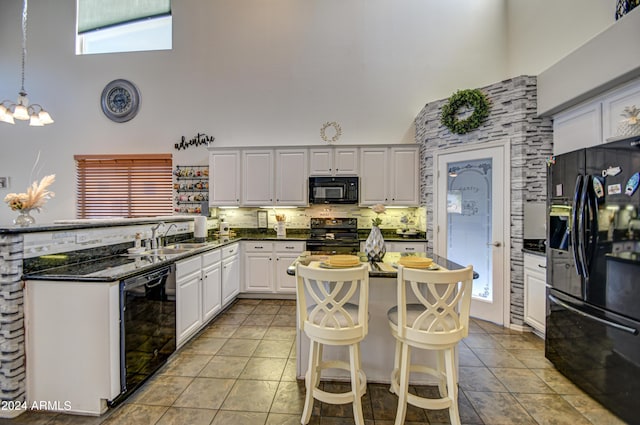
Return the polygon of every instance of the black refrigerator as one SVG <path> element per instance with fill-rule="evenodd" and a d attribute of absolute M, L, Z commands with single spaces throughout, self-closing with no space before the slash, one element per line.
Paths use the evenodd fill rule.
<path fill-rule="evenodd" d="M 640 281 L 640 220 L 637 215 L 640 205 L 640 137 L 635 137 L 559 155 L 550 160 L 548 181 L 547 304 L 545 354 L 555 367 L 584 391 L 628 423 L 640 423 Z"/>

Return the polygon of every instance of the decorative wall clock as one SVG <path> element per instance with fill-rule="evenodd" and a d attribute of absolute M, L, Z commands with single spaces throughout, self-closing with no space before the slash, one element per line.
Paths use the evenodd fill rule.
<path fill-rule="evenodd" d="M 101 106 L 104 113 L 108 118 L 115 122 L 125 122 L 134 118 L 138 112 L 140 103 L 140 95 L 138 90 L 134 84 L 129 81 L 122 79 L 119 79 L 109 82 L 102 91 L 101 100 Z"/>

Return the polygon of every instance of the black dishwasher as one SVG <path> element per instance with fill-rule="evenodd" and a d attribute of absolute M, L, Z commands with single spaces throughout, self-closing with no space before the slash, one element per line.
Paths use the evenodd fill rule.
<path fill-rule="evenodd" d="M 120 283 L 120 336 L 121 394 L 109 403 L 112 407 L 117 404 L 129 395 L 166 362 L 168 358 L 176 349 L 176 291 L 175 263 L 125 280 Z"/>

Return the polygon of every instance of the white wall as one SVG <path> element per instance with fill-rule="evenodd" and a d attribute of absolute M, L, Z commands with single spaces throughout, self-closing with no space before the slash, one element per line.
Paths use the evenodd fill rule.
<path fill-rule="evenodd" d="M 555 46 L 564 36 L 577 47 L 588 30 L 573 36 L 574 26 L 553 20 L 541 34 L 531 31 L 513 40 L 524 45 L 544 44 L 549 54 L 522 66 L 511 65 L 509 55 L 516 47 L 507 48 L 507 35 L 517 33 L 511 25 L 507 31 L 507 0 L 296 0 L 172 1 L 174 33 L 173 51 L 74 56 L 75 0 L 30 0 L 26 88 L 33 103 L 43 103 L 57 122 L 44 128 L 31 128 L 22 121 L 13 126 L 0 123 L 0 175 L 12 178 L 9 190 L 0 189 L 0 199 L 8 192 L 23 192 L 33 179 L 51 173 L 57 174 L 56 197 L 36 219 L 41 223 L 75 216 L 74 154 L 172 152 L 175 164 L 206 164 L 206 149 L 202 147 L 175 152 L 172 145 L 184 135 L 189 138 L 200 131 L 216 137 L 215 146 L 324 144 L 318 133 L 324 121 L 338 121 L 344 132 L 338 144 L 365 144 L 413 142 L 413 120 L 426 102 L 446 97 L 456 90 L 484 86 L 511 76 L 510 69 L 530 74 L 548 66 L 568 49 L 565 45 L 556 53 Z M 0 99 L 15 99 L 20 85 L 20 2 L 16 0 L 0 0 Z M 100 110 L 100 94 L 106 83 L 117 78 L 127 78 L 139 86 L 142 98 L 140 114 L 128 123 L 117 124 L 108 120 Z M 544 0 L 545 9 L 535 14 L 542 22 L 558 10 L 553 0 Z M 9 225 L 16 214 L 0 204 L 0 226 Z M 42 152 L 39 174 L 29 176 L 38 151 Z M 510 19 L 518 19 L 529 7 L 510 9 Z M 597 32 L 601 23 L 596 19 L 585 23 L 585 28 Z M 585 4 L 585 0 L 564 0 L 575 7 Z M 588 0 L 591 5 L 602 0 Z"/>

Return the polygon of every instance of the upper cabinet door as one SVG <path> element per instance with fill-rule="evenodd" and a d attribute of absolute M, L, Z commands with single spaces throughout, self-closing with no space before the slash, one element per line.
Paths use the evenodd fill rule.
<path fill-rule="evenodd" d="M 310 176 L 331 176 L 333 172 L 333 150 L 330 148 L 326 148 L 324 149 L 310 149 L 309 153 L 310 157 L 309 161 L 310 165 Z"/>
<path fill-rule="evenodd" d="M 603 130 L 604 142 L 611 138 L 628 136 L 632 136 L 626 127 L 622 122 L 625 118 L 622 114 L 626 107 L 635 107 L 640 108 L 640 82 L 635 82 L 634 84 L 626 86 L 612 93 L 603 99 Z"/>
<path fill-rule="evenodd" d="M 211 151 L 209 157 L 209 172 L 210 176 L 209 193 L 209 205 L 214 206 L 236 206 L 240 204 L 240 183 L 241 179 L 240 170 L 240 150 L 225 150 L 223 151 Z"/>
<path fill-rule="evenodd" d="M 274 204 L 274 155 L 273 150 L 244 150 L 242 154 L 243 164 L 242 205 L 251 206 L 265 206 Z"/>
<path fill-rule="evenodd" d="M 308 170 L 307 149 L 301 149 L 293 150 L 284 149 L 282 150 L 276 150 L 276 194 L 275 201 L 276 205 L 299 206 L 304 206 L 308 205 Z"/>
<path fill-rule="evenodd" d="M 383 147 L 381 148 L 361 148 L 360 155 L 361 162 L 360 189 L 360 205 L 388 204 L 388 200 L 388 149 Z"/>
<path fill-rule="evenodd" d="M 333 155 L 334 161 L 334 175 L 358 175 L 358 148 L 334 148 Z"/>
<path fill-rule="evenodd" d="M 389 204 L 410 206 L 419 204 L 419 189 L 420 185 L 419 172 L 419 147 L 395 147 L 391 149 L 391 166 L 389 183 L 390 183 Z"/>
<path fill-rule="evenodd" d="M 558 114 L 554 116 L 553 127 L 553 153 L 556 155 L 576 150 L 581 148 L 599 145 L 602 141 L 602 125 L 601 102 L 597 101 L 573 109 L 569 111 Z"/>
<path fill-rule="evenodd" d="M 315 149 L 309 149 L 310 161 L 309 175 L 314 176 L 358 175 L 358 148 L 325 148 Z"/>

